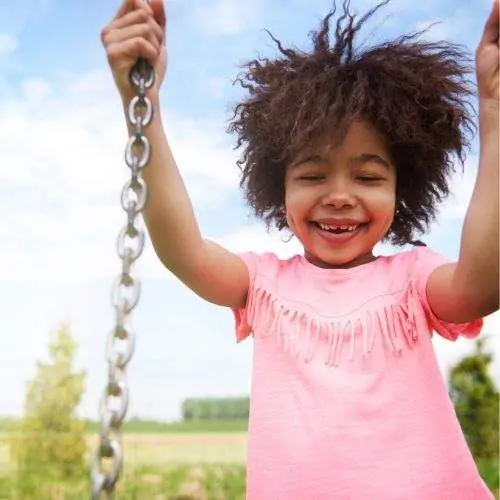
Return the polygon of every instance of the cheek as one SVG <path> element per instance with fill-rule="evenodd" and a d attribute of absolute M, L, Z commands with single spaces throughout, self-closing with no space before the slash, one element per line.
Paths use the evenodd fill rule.
<path fill-rule="evenodd" d="M 392 221 L 395 212 L 396 200 L 395 189 L 390 188 L 386 189 L 382 189 L 376 192 L 372 192 L 370 198 L 370 208 L 374 216 L 382 222 Z"/>
<path fill-rule="evenodd" d="M 395 192 L 391 192 L 386 195 L 383 203 L 385 212 L 389 214 L 393 215 L 395 211 L 396 201 Z"/>
<path fill-rule="evenodd" d="M 296 189 L 292 187 L 287 187 L 285 191 L 285 212 L 288 225 L 293 232 L 296 232 L 299 222 L 304 218 L 310 208 L 310 204 L 304 190 Z"/>
<path fill-rule="evenodd" d="M 384 232 L 388 231 L 392 224 L 395 216 L 396 204 L 396 200 L 395 189 L 393 190 L 389 190 L 381 195 L 379 201 L 379 205 L 380 221 L 384 228 Z"/>

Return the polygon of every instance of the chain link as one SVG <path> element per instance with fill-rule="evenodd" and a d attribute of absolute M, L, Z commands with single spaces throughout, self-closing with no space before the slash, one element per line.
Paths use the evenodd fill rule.
<path fill-rule="evenodd" d="M 125 160 L 131 172 L 131 177 L 124 186 L 121 195 L 121 205 L 127 215 L 127 224 L 119 233 L 116 246 L 117 253 L 122 262 L 122 270 L 112 286 L 112 303 L 116 311 L 116 325 L 109 335 L 106 348 L 106 356 L 108 364 L 108 382 L 103 393 L 100 405 L 100 416 L 101 422 L 100 441 L 92 459 L 91 470 L 91 500 L 99 500 L 104 493 L 109 500 L 114 499 L 116 487 L 123 467 L 123 452 L 121 440 L 121 427 L 127 413 L 129 398 L 129 391 L 126 379 L 126 368 L 134 352 L 135 336 L 130 324 L 130 314 L 137 304 L 140 296 L 140 280 L 132 275 L 133 265 L 143 252 L 145 241 L 145 233 L 143 228 L 137 226 L 137 219 L 147 202 L 147 186 L 141 176 L 142 169 L 148 165 L 151 155 L 150 143 L 143 132 L 153 119 L 153 106 L 146 94 L 147 89 L 151 88 L 155 79 L 154 70 L 143 59 L 131 70 L 130 79 L 137 93 L 130 103 L 126 115 L 133 132 L 127 144 L 125 155 Z M 107 467 L 105 461 L 110 462 Z"/>

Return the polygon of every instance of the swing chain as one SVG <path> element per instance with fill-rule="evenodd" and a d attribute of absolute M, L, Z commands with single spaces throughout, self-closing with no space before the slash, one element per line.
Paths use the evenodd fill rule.
<path fill-rule="evenodd" d="M 129 103 L 126 115 L 128 123 L 133 130 L 125 150 L 125 161 L 131 172 L 131 177 L 124 186 L 121 195 L 121 205 L 127 216 L 127 224 L 120 232 L 117 239 L 117 252 L 122 262 L 122 271 L 114 283 L 112 289 L 112 302 L 116 312 L 116 323 L 108 338 L 106 353 L 108 365 L 108 382 L 103 394 L 100 406 L 100 416 L 101 422 L 100 441 L 94 455 L 91 467 L 92 500 L 99 500 L 104 492 L 107 499 L 112 499 L 123 467 L 123 452 L 121 440 L 121 427 L 128 409 L 129 393 L 126 377 L 126 368 L 133 354 L 135 336 L 130 326 L 130 314 L 137 304 L 140 296 L 140 280 L 132 275 L 132 266 L 142 253 L 145 245 L 145 233 L 143 228 L 135 224 L 147 201 L 147 187 L 141 176 L 142 169 L 148 165 L 151 155 L 150 143 L 143 132 L 153 119 L 153 106 L 146 94 L 147 90 L 153 86 L 155 78 L 154 69 L 141 58 L 131 71 L 130 80 L 137 94 Z M 106 471 L 105 461 L 110 462 Z"/>

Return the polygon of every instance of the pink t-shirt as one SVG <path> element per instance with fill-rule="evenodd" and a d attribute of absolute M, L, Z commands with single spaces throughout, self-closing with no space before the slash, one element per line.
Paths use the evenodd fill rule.
<path fill-rule="evenodd" d="M 493 496 L 480 477 L 458 422 L 437 362 L 431 339 L 433 329 L 447 339 L 456 340 L 460 335 L 474 339 L 481 330 L 482 320 L 463 325 L 452 325 L 441 322 L 431 312 L 426 297 L 426 283 L 431 272 L 447 260 L 423 246 L 409 251 L 386 257 L 352 269 L 333 270 L 314 267 L 301 255 L 282 261 L 272 254 L 242 254 L 252 276 L 246 309 L 235 311 L 237 341 L 253 335 L 254 349 L 248 444 L 247 480 L 247 500 L 491 500 Z"/>

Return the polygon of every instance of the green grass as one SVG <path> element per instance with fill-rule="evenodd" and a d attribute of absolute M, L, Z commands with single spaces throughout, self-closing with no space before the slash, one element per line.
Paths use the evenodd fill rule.
<path fill-rule="evenodd" d="M 160 432 L 153 434 L 128 434 L 124 435 L 125 468 L 117 498 L 125 500 L 244 500 L 245 486 L 246 433 L 198 432 L 194 433 Z M 0 435 L 0 500 L 88 500 L 90 488 L 88 476 L 63 484 L 52 484 L 40 478 L 46 478 L 48 474 L 42 470 L 32 470 L 23 478 L 22 485 L 16 483 L 7 443 L 7 435 Z M 97 435 L 89 435 L 88 440 L 89 459 L 97 444 Z"/>
<path fill-rule="evenodd" d="M 200 465 L 196 467 L 190 466 L 180 466 L 167 468 L 153 467 L 128 467 L 120 480 L 116 497 L 122 500 L 243 500 L 245 493 L 245 470 L 243 466 L 230 466 L 226 465 L 212 466 Z M 58 483 L 50 483 L 36 478 L 41 476 L 27 474 L 21 487 L 12 476 L 0 476 L 0 500 L 88 500 L 90 488 L 88 477 L 83 477 L 64 484 Z"/>
<path fill-rule="evenodd" d="M 481 476 L 491 491 L 495 493 L 498 500 L 500 497 L 500 460 L 492 461 L 486 461 L 478 460 L 477 464 L 479 472 Z"/>
<path fill-rule="evenodd" d="M 125 460 L 125 470 L 120 486 L 120 493 L 117 498 L 124 500 L 243 500 L 245 487 L 246 432 L 231 432 L 213 431 L 181 433 L 178 428 L 174 431 L 168 432 L 126 434 L 124 438 Z M 23 481 L 22 491 L 15 480 L 7 442 L 8 435 L 0 433 L 0 500 L 89 500 L 89 487 L 88 476 L 65 484 L 52 484 L 37 479 L 48 475 L 42 471 L 33 471 Z M 499 460 L 487 462 L 479 461 L 478 466 L 481 475 L 491 490 L 497 494 L 500 485 Z M 96 434 L 88 436 L 88 446 L 89 452 L 94 450 L 97 443 Z M 500 500 L 498 493 L 496 498 Z"/>

